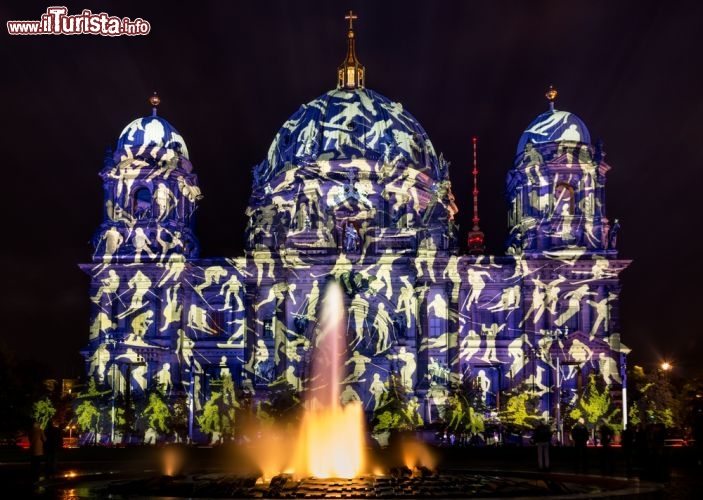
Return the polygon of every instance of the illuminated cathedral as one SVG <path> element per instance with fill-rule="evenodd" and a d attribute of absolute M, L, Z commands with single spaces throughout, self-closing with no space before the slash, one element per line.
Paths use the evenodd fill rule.
<path fill-rule="evenodd" d="M 88 377 L 110 398 L 113 423 L 115 399 L 138 412 L 156 392 L 169 402 L 184 401 L 190 441 L 209 442 L 221 438 L 201 430 L 214 407 L 225 420 L 247 404 L 254 410 L 278 388 L 304 393 L 319 336 L 319 313 L 328 283 L 337 281 L 344 291 L 347 333 L 342 403 L 359 400 L 370 420 L 392 383 L 400 384 L 420 423 L 437 421 L 452 385 L 471 384 L 489 411 L 500 411 L 502 395 L 527 390 L 541 414 L 559 418 L 560 407 L 577 397 L 593 373 L 622 404 L 627 348 L 619 341 L 619 274 L 630 262 L 618 258 L 616 243 L 618 224 L 606 218 L 605 187 L 608 167 L 601 145 L 592 144 L 587 126 L 574 114 L 555 109 L 556 90 L 548 91 L 549 108 L 534 119 L 522 133 L 506 180 L 508 236 L 504 255 L 485 255 L 474 193 L 474 226 L 468 234 L 468 250 L 462 250 L 447 160 L 437 153 L 425 130 L 403 106 L 365 87 L 365 69 L 357 59 L 352 19 L 349 15 L 347 55 L 338 70 L 337 87 L 302 106 L 281 126 L 262 162 L 254 166 L 242 255 L 203 259 L 194 229 L 194 216 L 202 196 L 183 136 L 158 113 L 159 96 L 151 97 L 153 112 L 126 125 L 100 172 L 104 190 L 103 221 L 93 237 L 93 261 L 80 266 L 90 277 L 90 335 L 83 353 Z M 116 440 L 114 422 L 110 438 Z"/>

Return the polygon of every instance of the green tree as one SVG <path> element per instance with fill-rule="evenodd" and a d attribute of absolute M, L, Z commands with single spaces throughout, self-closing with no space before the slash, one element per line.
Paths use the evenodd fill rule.
<path fill-rule="evenodd" d="M 586 423 L 592 430 L 601 419 L 608 423 L 613 427 L 618 427 L 612 420 L 621 411 L 612 404 L 609 390 L 605 383 L 598 384 L 598 381 L 603 382 L 601 378 L 597 379 L 594 373 L 589 374 L 589 382 L 583 394 L 579 397 L 575 406 L 570 413 L 570 417 L 575 420 L 582 417 Z"/>
<path fill-rule="evenodd" d="M 640 366 L 634 365 L 629 374 L 630 387 L 632 387 L 629 414 L 630 422 L 634 424 L 641 423 L 662 423 L 668 427 L 684 427 L 686 419 L 684 402 L 684 398 L 678 397 L 683 390 L 675 388 L 670 374 L 660 369 L 647 372 Z"/>
<path fill-rule="evenodd" d="M 500 413 L 500 417 L 502 422 L 509 425 L 526 428 L 531 426 L 539 419 L 540 415 L 534 410 L 535 406 L 531 400 L 532 396 L 526 391 L 510 394 L 506 394 L 507 400 L 504 405 L 504 409 Z"/>
<path fill-rule="evenodd" d="M 45 429 L 51 418 L 56 414 L 56 410 L 48 396 L 44 398 L 35 402 L 33 406 L 32 417 L 34 420 L 38 421 L 41 427 Z"/>
<path fill-rule="evenodd" d="M 196 418 L 201 431 L 212 436 L 221 434 L 221 423 L 219 406 L 217 402 L 221 397 L 221 393 L 217 392 L 211 392 L 210 397 L 203 407 L 203 411 L 201 415 Z"/>
<path fill-rule="evenodd" d="M 405 431 L 412 430 L 424 423 L 419 413 L 419 406 L 417 398 L 407 398 L 407 391 L 398 374 L 391 374 L 385 383 L 387 390 L 381 397 L 379 405 L 374 411 L 373 416 L 373 429 L 374 433 L 378 433 L 394 431 Z"/>
<path fill-rule="evenodd" d="M 79 404 L 75 412 L 79 429 L 83 432 L 93 432 L 95 442 L 97 442 L 99 431 L 100 433 L 101 413 L 92 401 L 86 399 Z"/>
<path fill-rule="evenodd" d="M 148 420 L 149 427 L 156 430 L 161 434 L 167 434 L 171 432 L 168 423 L 171 416 L 171 412 L 169 407 L 159 394 L 154 392 L 150 394 L 148 404 L 142 413 Z"/>

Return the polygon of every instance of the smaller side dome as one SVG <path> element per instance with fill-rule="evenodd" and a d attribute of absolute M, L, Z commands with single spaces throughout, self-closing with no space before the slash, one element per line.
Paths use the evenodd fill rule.
<path fill-rule="evenodd" d="M 589 131 L 584 123 L 579 117 L 572 113 L 554 109 L 550 109 L 533 120 L 523 132 L 518 143 L 516 154 L 521 154 L 524 150 L 526 145 L 530 142 L 536 145 L 539 144 L 553 142 L 570 141 L 590 144 L 591 140 Z"/>
<path fill-rule="evenodd" d="M 189 159 L 187 147 L 183 138 L 173 126 L 166 120 L 159 116 L 153 115 L 136 119 L 126 126 L 121 133 L 117 145 L 118 151 L 128 147 L 133 150 L 143 147 L 158 147 L 175 151 L 180 153 Z"/>

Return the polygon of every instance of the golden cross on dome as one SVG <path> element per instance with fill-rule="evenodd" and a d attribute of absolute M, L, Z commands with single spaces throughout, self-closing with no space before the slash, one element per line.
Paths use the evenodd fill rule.
<path fill-rule="evenodd" d="M 349 13 L 345 16 L 345 20 L 348 20 L 349 22 L 349 29 L 352 30 L 353 30 L 353 21 L 359 18 L 355 15 L 351 9 L 350 9 Z"/>

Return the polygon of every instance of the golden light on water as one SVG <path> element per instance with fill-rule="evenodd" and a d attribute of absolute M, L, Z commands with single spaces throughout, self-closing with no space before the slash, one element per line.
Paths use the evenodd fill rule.
<path fill-rule="evenodd" d="M 300 461 L 295 467 L 296 471 L 301 471 L 303 475 L 309 475 L 319 478 L 351 478 L 359 476 L 364 472 L 365 464 L 364 444 L 365 440 L 362 407 L 357 401 L 349 404 L 343 408 L 339 405 L 334 407 L 307 411 L 304 418 L 297 447 Z"/>
<path fill-rule="evenodd" d="M 175 476 L 181 474 L 185 459 L 183 450 L 177 447 L 169 446 L 163 449 L 162 466 L 162 473 L 166 476 Z"/>
<path fill-rule="evenodd" d="M 434 469 L 437 461 L 436 457 L 424 443 L 414 440 L 403 442 L 402 450 L 403 464 L 411 470 L 421 466 L 430 469 Z"/>

